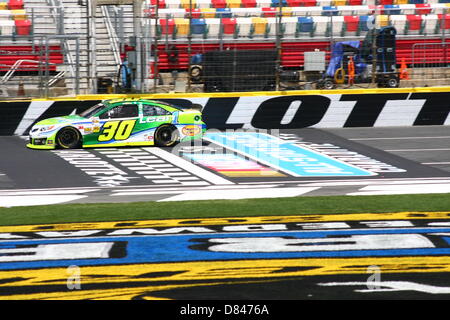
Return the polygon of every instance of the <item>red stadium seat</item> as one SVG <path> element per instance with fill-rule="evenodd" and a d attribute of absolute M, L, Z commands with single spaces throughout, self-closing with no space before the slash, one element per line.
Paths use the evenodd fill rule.
<path fill-rule="evenodd" d="M 242 0 L 241 5 L 242 3 L 242 7 L 247 8 L 252 8 L 256 7 L 256 0 Z"/>
<path fill-rule="evenodd" d="M 422 15 L 430 14 L 431 12 L 431 8 L 430 4 L 416 4 L 416 14 L 424 14 Z"/>
<path fill-rule="evenodd" d="M 303 5 L 304 6 L 308 7 L 312 6 L 316 6 L 317 5 L 316 0 L 304 0 L 302 1 Z"/>
<path fill-rule="evenodd" d="M 166 8 L 166 5 L 165 0 L 151 0 L 151 5 L 155 5 L 158 4 L 158 8 Z"/>
<path fill-rule="evenodd" d="M 289 7 L 298 7 L 302 6 L 303 1 L 301 0 L 287 0 L 287 3 Z"/>
<path fill-rule="evenodd" d="M 195 8 L 197 9 L 192 9 L 191 15 L 192 13 L 192 18 L 196 19 L 200 19 L 202 15 L 201 9 Z M 186 15 L 187 17 L 190 11 L 189 9 L 185 9 L 186 13 Z"/>
<path fill-rule="evenodd" d="M 407 15 L 407 20 L 409 24 L 409 30 L 420 30 L 421 28 L 422 21 L 422 17 L 419 15 Z"/>
<path fill-rule="evenodd" d="M 27 20 L 17 20 L 15 21 L 16 29 L 16 34 L 19 35 L 24 35 L 24 36 L 32 34 L 31 33 L 31 21 Z"/>
<path fill-rule="evenodd" d="M 278 10 L 278 8 L 272 7 L 264 7 L 266 8 L 262 8 L 262 12 L 264 17 L 276 17 L 276 14 Z"/>
<path fill-rule="evenodd" d="M 349 32 L 355 32 L 358 30 L 359 24 L 359 16 L 345 16 L 344 19 L 346 26 L 346 31 Z"/>
<path fill-rule="evenodd" d="M 442 14 L 438 14 L 438 22 L 439 26 L 444 27 L 444 29 L 450 29 L 450 14 L 446 14 L 443 16 Z M 444 20 L 443 26 L 442 24 L 442 20 Z"/>
<path fill-rule="evenodd" d="M 23 9 L 24 8 L 23 1 L 24 0 L 9 0 L 8 7 L 11 10 Z"/>
<path fill-rule="evenodd" d="M 161 33 L 164 34 L 173 34 L 175 26 L 175 22 L 174 19 L 160 19 L 159 21 L 161 28 Z"/>
<path fill-rule="evenodd" d="M 223 21 L 223 28 L 224 34 L 234 34 L 236 30 L 236 19 L 234 18 L 223 18 L 222 23 Z"/>
<path fill-rule="evenodd" d="M 0 46 L 0 71 L 4 72 L 9 70 L 18 60 L 30 60 L 39 61 L 44 56 L 43 52 L 44 48 L 42 47 L 40 50 L 39 46 L 19 46 L 11 45 L 9 46 Z M 52 63 L 49 67 L 49 71 L 55 71 L 57 67 L 53 64 L 62 64 L 64 60 L 63 56 L 61 53 L 61 46 L 48 46 L 49 52 L 48 56 L 49 58 L 49 62 Z M 19 72 L 34 71 L 38 71 L 38 64 L 30 62 L 23 62 L 17 70 Z"/>
<path fill-rule="evenodd" d="M 212 3 L 212 7 L 217 8 L 226 8 L 227 6 L 226 0 L 213 0 L 211 1 Z"/>

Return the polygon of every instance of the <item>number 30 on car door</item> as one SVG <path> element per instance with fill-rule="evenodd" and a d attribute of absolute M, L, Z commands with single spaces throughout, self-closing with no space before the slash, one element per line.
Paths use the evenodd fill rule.
<path fill-rule="evenodd" d="M 114 139 L 119 141 L 128 139 L 133 131 L 136 121 L 137 120 L 125 120 L 123 121 L 110 121 L 105 123 L 99 136 L 97 141 L 104 142 L 110 141 Z"/>

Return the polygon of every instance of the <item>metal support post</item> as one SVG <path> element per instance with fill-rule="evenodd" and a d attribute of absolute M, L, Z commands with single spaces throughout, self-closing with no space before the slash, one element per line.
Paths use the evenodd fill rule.
<path fill-rule="evenodd" d="M 188 79 L 187 86 L 187 91 L 190 92 L 191 90 L 191 83 L 190 68 L 191 64 L 192 48 L 192 31 L 191 33 L 192 27 L 192 0 L 189 0 L 189 10 L 188 17 L 189 21 L 188 40 L 188 74 L 187 81 Z"/>
<path fill-rule="evenodd" d="M 281 32 L 282 10 L 282 0 L 278 0 L 278 8 L 276 26 L 276 42 L 277 58 L 276 62 L 275 79 L 276 88 L 275 88 L 278 92 L 280 89 L 280 85 L 281 53 Z"/>
<path fill-rule="evenodd" d="M 133 4 L 134 28 L 134 33 L 136 41 L 136 48 L 135 46 L 136 54 L 136 73 L 135 77 L 136 81 L 135 89 L 140 92 L 142 88 L 143 78 L 143 74 L 142 69 L 143 65 L 142 56 L 142 30 L 141 26 L 142 26 L 141 22 L 142 14 L 142 0 L 134 0 Z"/>
<path fill-rule="evenodd" d="M 88 32 L 89 54 L 89 77 L 91 89 L 91 92 L 95 94 L 97 93 L 97 67 L 96 44 L 96 16 L 97 0 L 89 0 L 88 11 Z"/>

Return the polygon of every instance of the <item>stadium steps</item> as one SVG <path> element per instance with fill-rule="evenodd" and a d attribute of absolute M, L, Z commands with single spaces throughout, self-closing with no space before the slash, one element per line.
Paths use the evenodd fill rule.
<path fill-rule="evenodd" d="M 99 6 L 96 12 L 96 39 L 97 77 L 110 77 L 114 74 L 117 74 L 118 67 L 113 55 L 112 50 L 111 42 L 101 9 Z M 80 82 L 80 94 L 87 94 L 91 93 L 91 87 L 88 81 L 90 64 L 89 56 L 89 52 L 86 35 L 87 35 L 86 27 L 86 23 L 84 22 L 79 24 L 78 28 L 75 28 L 65 25 L 65 33 L 72 35 L 80 35 L 80 41 L 79 55 L 80 63 L 80 76 L 82 80 Z M 86 8 L 78 5 L 78 0 L 63 0 L 62 2 L 66 12 L 73 11 L 80 12 L 83 17 L 87 17 Z M 76 56 L 75 47 L 76 43 L 75 40 L 69 40 L 69 44 L 71 48 L 73 60 Z M 73 79 L 68 79 L 68 83 L 73 85 Z"/>
<path fill-rule="evenodd" d="M 52 35 L 56 34 L 56 23 L 54 20 L 49 7 L 42 5 L 42 0 L 25 0 L 24 3 L 24 8 L 26 12 L 30 19 L 33 19 L 33 31 L 35 35 Z"/>

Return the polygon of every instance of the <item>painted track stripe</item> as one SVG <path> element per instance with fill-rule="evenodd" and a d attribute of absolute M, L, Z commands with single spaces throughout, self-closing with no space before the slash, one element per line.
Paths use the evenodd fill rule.
<path fill-rule="evenodd" d="M 402 140 L 421 139 L 445 139 L 450 138 L 450 136 L 427 136 L 423 137 L 392 137 L 366 138 L 352 138 L 347 140 L 356 141 L 361 141 L 380 140 Z"/>
<path fill-rule="evenodd" d="M 436 148 L 434 149 L 394 149 L 386 150 L 384 151 L 391 152 L 414 152 L 439 151 L 450 151 L 450 148 Z"/>
<path fill-rule="evenodd" d="M 187 177 L 177 177 L 176 179 L 179 181 L 197 180 L 200 180 L 200 178 L 191 176 Z"/>
<path fill-rule="evenodd" d="M 181 182 L 182 185 L 187 186 L 203 186 L 208 184 L 207 182 L 201 181 L 189 181 L 185 182 Z"/>
<path fill-rule="evenodd" d="M 149 152 L 171 163 L 176 166 L 181 168 L 211 183 L 216 184 L 234 184 L 234 183 L 217 175 L 210 172 L 195 165 L 190 162 L 162 149 L 158 148 L 144 148 Z"/>
<path fill-rule="evenodd" d="M 42 231 L 44 226 L 47 230 L 58 231 L 105 229 L 126 229 L 131 227 L 136 228 L 163 227 L 171 227 L 195 225 L 195 226 L 218 225 L 233 225 L 286 223 L 351 221 L 408 220 L 448 220 L 450 217 L 450 211 L 442 212 L 406 212 L 384 213 L 359 213 L 337 214 L 309 214 L 286 216 L 287 215 L 279 216 L 234 217 L 187 219 L 137 220 L 95 222 L 65 223 L 61 223 L 30 225 L 0 226 L 0 233 L 17 232 L 27 232 Z M 178 192 L 173 189 L 172 193 Z"/>
<path fill-rule="evenodd" d="M 450 162 L 429 162 L 427 163 L 423 163 L 421 164 L 428 165 L 449 165 L 450 163 Z"/>
<path fill-rule="evenodd" d="M 288 174 L 295 177 L 311 176 L 307 174 L 300 174 L 280 165 L 279 158 L 271 159 L 267 160 L 255 155 L 248 151 L 248 148 L 239 149 L 238 147 L 233 145 L 231 146 L 225 142 L 224 142 L 219 139 L 214 139 L 212 134 L 203 137 L 204 140 L 214 143 L 225 148 L 241 154 L 245 156 L 269 167 Z M 338 159 L 332 157 L 326 154 L 321 153 L 304 145 L 294 144 L 290 143 L 295 147 L 301 149 L 302 153 L 308 153 L 312 154 L 320 159 L 326 159 L 330 161 L 335 166 L 336 162 L 339 165 L 345 166 L 347 171 L 349 167 L 360 172 L 365 172 L 369 177 L 377 174 L 349 163 L 344 162 Z M 265 133 L 259 133 L 255 136 L 260 136 L 267 137 L 274 140 L 278 140 L 284 143 L 288 143 L 281 138 Z M 280 153 L 276 147 L 272 147 L 272 144 L 267 144 L 273 148 L 273 152 L 277 154 Z M 359 176 L 362 174 L 357 174 L 355 175 Z M 258 144 L 262 144 L 259 141 Z M 262 138 L 257 137 L 258 139 Z M 270 142 L 266 141 L 268 143 Z"/>
<path fill-rule="evenodd" d="M 263 189 L 224 190 L 218 192 L 214 190 L 188 191 L 178 195 L 159 200 L 159 202 L 193 200 L 209 200 L 232 199 L 262 198 L 273 198 L 282 197 L 297 196 L 319 189 L 314 187 L 305 187 L 303 188 L 298 187 L 294 188 Z"/>
<path fill-rule="evenodd" d="M 153 182 L 157 184 L 168 183 L 175 183 L 173 184 L 179 183 L 178 181 L 174 180 L 154 180 Z"/>
<path fill-rule="evenodd" d="M 158 160 L 158 157 L 149 155 L 145 155 L 147 156 L 136 156 L 133 158 L 140 161 L 149 160 L 161 161 L 162 160 Z"/>

